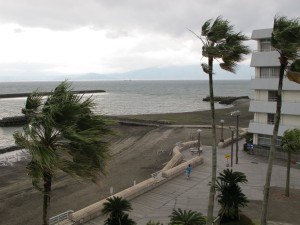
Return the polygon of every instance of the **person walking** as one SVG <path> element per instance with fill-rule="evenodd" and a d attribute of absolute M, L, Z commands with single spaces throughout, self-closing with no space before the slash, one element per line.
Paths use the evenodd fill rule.
<path fill-rule="evenodd" d="M 190 176 L 192 169 L 190 164 L 189 163 L 186 169 L 186 174 L 188 180 L 190 177 Z"/>

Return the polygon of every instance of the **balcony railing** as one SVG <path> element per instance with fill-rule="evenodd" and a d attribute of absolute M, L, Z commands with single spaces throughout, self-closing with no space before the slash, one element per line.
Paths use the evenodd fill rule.
<path fill-rule="evenodd" d="M 271 102 L 277 102 L 277 97 L 268 97 L 268 101 Z M 264 101 L 262 100 L 261 100 L 259 101 Z"/>
<path fill-rule="evenodd" d="M 271 48 L 269 49 L 261 49 L 257 50 L 257 49 L 252 51 L 253 53 L 258 52 L 270 52 L 275 51 L 277 50 Z"/>

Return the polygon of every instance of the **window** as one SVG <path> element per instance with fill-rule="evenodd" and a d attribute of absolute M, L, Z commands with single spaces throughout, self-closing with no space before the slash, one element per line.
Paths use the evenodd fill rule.
<path fill-rule="evenodd" d="M 268 91 L 268 101 L 272 102 L 276 102 L 277 101 L 278 91 Z"/>
<path fill-rule="evenodd" d="M 271 45 L 271 40 L 269 39 L 262 39 L 260 42 L 260 51 L 273 51 L 274 49 Z"/>
<path fill-rule="evenodd" d="M 277 78 L 279 77 L 280 67 L 260 67 L 260 78 Z"/>
<path fill-rule="evenodd" d="M 271 142 L 271 136 L 267 135 L 259 134 L 258 137 L 258 145 L 265 146 L 270 146 Z"/>
<path fill-rule="evenodd" d="M 270 124 L 274 124 L 275 120 L 275 114 L 268 114 L 267 117 L 267 123 Z"/>
<path fill-rule="evenodd" d="M 258 145 L 263 146 L 270 147 L 271 143 L 271 137 L 270 135 L 258 134 Z M 279 148 L 281 147 L 281 137 L 278 137 L 275 144 L 276 147 Z"/>

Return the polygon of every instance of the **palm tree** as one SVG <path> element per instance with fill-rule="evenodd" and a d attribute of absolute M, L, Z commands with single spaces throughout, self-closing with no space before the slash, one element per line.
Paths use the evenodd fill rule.
<path fill-rule="evenodd" d="M 208 74 L 209 78 L 210 106 L 211 110 L 212 124 L 212 174 L 210 191 L 208 207 L 207 224 L 211 225 L 213 220 L 213 213 L 215 193 L 216 171 L 217 158 L 216 151 L 217 148 L 216 141 L 215 109 L 214 104 L 213 81 L 213 63 L 214 59 L 223 61 L 219 63 L 221 68 L 230 72 L 235 73 L 235 69 L 237 65 L 237 62 L 243 61 L 243 56 L 249 54 L 250 50 L 247 46 L 243 45 L 243 41 L 247 40 L 246 36 L 242 35 L 240 32 L 236 33 L 233 31 L 233 27 L 228 20 L 223 20 L 219 15 L 214 21 L 210 20 L 206 21 L 202 27 L 202 31 L 200 36 L 194 33 L 201 41 L 203 45 L 202 50 L 202 55 L 208 58 L 208 64 L 204 63 L 201 64 L 203 71 Z"/>
<path fill-rule="evenodd" d="M 189 211 L 183 210 L 183 212 L 180 208 L 177 210 L 173 210 L 171 215 L 169 216 L 170 218 L 170 224 L 173 225 L 205 225 L 206 221 L 202 214 L 194 211 L 188 210 Z"/>
<path fill-rule="evenodd" d="M 275 16 L 274 21 L 273 30 L 271 40 L 271 44 L 279 54 L 280 69 L 278 83 L 278 84 L 276 111 L 273 132 L 271 139 L 271 143 L 268 161 L 268 165 L 267 170 L 264 188 L 264 195 L 262 207 L 261 221 L 261 225 L 266 225 L 268 203 L 269 197 L 272 169 L 273 162 L 275 151 L 275 145 L 277 140 L 281 114 L 282 97 L 282 93 L 283 79 L 285 71 L 290 60 L 295 61 L 299 56 L 298 50 L 300 46 L 300 26 L 299 19 L 288 19 L 285 17 Z"/>
<path fill-rule="evenodd" d="M 219 214 L 221 216 L 221 220 L 227 219 L 231 220 L 235 220 L 239 218 L 239 207 L 245 207 L 248 201 L 246 197 L 242 192 L 241 187 L 240 189 L 239 183 L 243 184 L 247 183 L 247 179 L 244 173 L 236 171 L 234 172 L 230 169 L 226 169 L 221 173 L 220 173 L 217 179 L 216 184 L 216 189 L 219 193 L 217 196 L 218 202 L 220 203 L 221 207 Z"/>
<path fill-rule="evenodd" d="M 49 213 L 51 189 L 53 178 L 59 169 L 76 178 L 83 178 L 95 181 L 99 176 L 105 172 L 105 165 L 109 157 L 108 144 L 104 139 L 106 135 L 111 133 L 108 121 L 102 116 L 96 115 L 91 111 L 94 105 L 91 98 L 83 99 L 83 96 L 75 95 L 71 92 L 70 85 L 65 81 L 58 85 L 52 93 L 43 101 L 39 94 L 34 93 L 28 97 L 25 108 L 23 111 L 28 118 L 28 122 L 23 128 L 23 132 L 15 132 L 14 137 L 16 144 L 28 150 L 31 155 L 31 160 L 27 165 L 28 175 L 31 177 L 33 186 L 43 192 L 43 225 L 49 225 Z"/>
<path fill-rule="evenodd" d="M 290 130 L 286 130 L 283 135 L 281 146 L 282 144 L 282 149 L 288 154 L 287 163 L 287 170 L 286 181 L 285 196 L 288 197 L 289 197 L 289 193 L 290 175 L 291 157 L 292 153 L 295 153 L 300 151 L 300 129 L 294 129 Z"/>
<path fill-rule="evenodd" d="M 106 199 L 108 200 L 103 205 L 102 213 L 105 215 L 109 215 L 109 217 L 104 224 L 109 225 L 117 225 L 115 224 L 122 225 L 128 225 L 135 224 L 135 222 L 129 218 L 127 214 L 124 212 L 130 212 L 132 209 L 130 202 L 127 200 L 117 196 L 115 196 L 111 198 Z"/>

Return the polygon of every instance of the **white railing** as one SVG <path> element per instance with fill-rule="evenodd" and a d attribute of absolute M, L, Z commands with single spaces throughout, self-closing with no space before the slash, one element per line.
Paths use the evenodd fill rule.
<path fill-rule="evenodd" d="M 57 224 L 62 221 L 66 219 L 68 219 L 69 214 L 73 213 L 75 211 L 71 210 L 69 210 L 65 212 L 50 218 L 49 221 L 49 225 L 53 225 Z"/>

